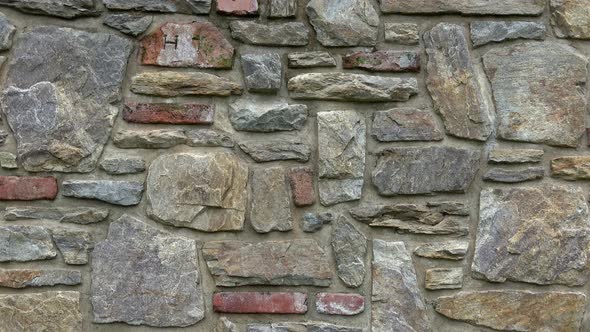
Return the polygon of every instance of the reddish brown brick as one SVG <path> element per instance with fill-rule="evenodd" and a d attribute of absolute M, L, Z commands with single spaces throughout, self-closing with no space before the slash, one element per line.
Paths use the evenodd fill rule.
<path fill-rule="evenodd" d="M 217 0 L 217 12 L 221 14 L 239 16 L 258 15 L 258 0 Z"/>
<path fill-rule="evenodd" d="M 363 296 L 359 294 L 343 293 L 318 293 L 316 296 L 316 309 L 319 313 L 331 315 L 339 315 L 350 316 L 359 314 L 364 311 L 365 301 Z"/>
<path fill-rule="evenodd" d="M 343 68 L 348 69 L 358 68 L 376 72 L 416 72 L 420 71 L 420 57 L 418 53 L 410 51 L 386 51 L 364 52 L 360 51 L 346 55 L 342 57 L 343 64 Z"/>
<path fill-rule="evenodd" d="M 20 200 L 25 201 L 46 199 L 51 200 L 55 199 L 58 191 L 57 180 L 53 177 L 27 177 L 5 176 L 0 176 L 0 200 Z"/>
<path fill-rule="evenodd" d="M 277 292 L 221 292 L 213 294 L 213 308 L 215 312 L 230 313 L 244 313 L 267 314 L 305 314 L 307 311 L 307 294 L 303 293 Z"/>
<path fill-rule="evenodd" d="M 313 205 L 316 199 L 315 196 L 314 184 L 313 180 L 314 176 L 313 170 L 309 167 L 304 166 L 300 167 L 292 168 L 289 173 L 289 180 L 291 188 L 293 200 L 296 206 L 306 206 Z"/>
<path fill-rule="evenodd" d="M 123 113 L 123 117 L 127 122 L 138 123 L 153 123 L 176 124 L 212 124 L 214 120 L 214 110 L 211 105 L 201 104 L 177 104 L 155 103 L 126 103 Z"/>

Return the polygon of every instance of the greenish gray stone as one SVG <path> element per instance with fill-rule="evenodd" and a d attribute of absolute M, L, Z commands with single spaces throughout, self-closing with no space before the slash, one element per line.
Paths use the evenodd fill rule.
<path fill-rule="evenodd" d="M 414 250 L 414 254 L 420 257 L 435 259 L 458 260 L 464 259 L 468 251 L 469 245 L 469 241 L 459 240 L 453 240 L 455 241 L 429 243 L 423 244 L 419 246 Z"/>
<path fill-rule="evenodd" d="M 61 194 L 64 196 L 85 199 L 94 199 L 116 205 L 127 206 L 137 205 L 140 202 L 144 188 L 143 183 L 134 181 L 91 180 L 67 180 L 62 182 Z"/>
<path fill-rule="evenodd" d="M 332 232 L 331 243 L 336 263 L 336 270 L 339 277 L 347 287 L 356 288 L 363 284 L 366 271 L 365 261 L 367 254 L 367 238 L 361 231 L 343 216 L 340 216 L 334 226 Z"/>
<path fill-rule="evenodd" d="M 10 226 L 0 227 L 0 262 L 22 262 L 51 259 L 57 256 L 57 252 L 51 238 L 51 233 L 45 228 L 37 226 L 30 226 L 12 225 Z"/>
<path fill-rule="evenodd" d="M 70 223 L 86 225 L 103 221 L 109 216 L 109 209 L 86 207 L 74 207 L 70 208 L 54 207 L 18 206 L 20 207 L 7 207 L 4 215 L 4 219 L 9 221 L 20 220 L 36 220 L 40 219 L 47 220 L 54 220 L 65 223 Z"/>

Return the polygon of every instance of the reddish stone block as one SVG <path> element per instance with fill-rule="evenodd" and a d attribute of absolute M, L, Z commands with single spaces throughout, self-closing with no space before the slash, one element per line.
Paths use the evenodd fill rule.
<path fill-rule="evenodd" d="M 364 296 L 359 294 L 341 293 L 318 293 L 316 296 L 316 309 L 319 313 L 331 315 L 339 315 L 350 316 L 359 314 L 364 311 L 365 301 Z"/>
<path fill-rule="evenodd" d="M 225 38 L 221 32 L 212 24 L 207 22 L 179 23 L 170 23 L 164 24 L 155 32 L 143 38 L 140 43 L 140 47 L 141 63 L 145 65 L 155 65 L 167 67 L 223 68 L 232 68 L 233 62 L 234 48 Z"/>
<path fill-rule="evenodd" d="M 27 177 L 5 176 L 0 176 L 0 200 L 20 200 L 25 201 L 46 199 L 51 200 L 55 199 L 58 191 L 57 180 L 53 177 Z"/>
<path fill-rule="evenodd" d="M 291 188 L 293 200 L 296 206 L 306 206 L 313 205 L 316 199 L 315 194 L 313 179 L 314 176 L 313 171 L 310 167 L 303 166 L 303 167 L 292 168 L 289 173 L 289 180 Z"/>
<path fill-rule="evenodd" d="M 135 123 L 153 123 L 176 124 L 212 124 L 214 120 L 214 110 L 211 105 L 201 104 L 177 104 L 155 103 L 126 103 L 123 113 L 123 117 L 125 121 Z"/>
<path fill-rule="evenodd" d="M 217 12 L 221 14 L 239 16 L 258 15 L 258 0 L 217 0 Z"/>
<path fill-rule="evenodd" d="M 364 52 L 360 51 L 346 55 L 342 57 L 343 63 L 343 68 L 348 69 L 358 68 L 376 72 L 420 72 L 420 56 L 417 52 L 405 51 L 386 51 Z"/>
<path fill-rule="evenodd" d="M 305 314 L 307 311 L 307 294 L 303 293 L 277 292 L 221 292 L 213 294 L 213 308 L 215 312 L 230 313 L 274 314 Z"/>

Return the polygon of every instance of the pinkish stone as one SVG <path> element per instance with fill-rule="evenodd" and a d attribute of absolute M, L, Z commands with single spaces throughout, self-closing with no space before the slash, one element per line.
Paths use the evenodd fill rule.
<path fill-rule="evenodd" d="M 385 51 L 365 52 L 359 51 L 343 56 L 342 58 L 343 64 L 343 68 L 348 69 L 358 68 L 376 72 L 420 72 L 420 57 L 418 53 L 411 51 Z"/>
<path fill-rule="evenodd" d="M 292 168 L 289 173 L 289 180 L 291 188 L 292 196 L 294 204 L 299 207 L 313 205 L 316 199 L 315 194 L 313 179 L 313 171 L 310 167 L 305 166 L 301 167 Z"/>
<path fill-rule="evenodd" d="M 212 124 L 214 120 L 214 110 L 211 105 L 203 104 L 183 104 L 161 103 L 126 103 L 123 113 L 123 117 L 125 121 L 133 123 L 153 123 L 176 124 Z"/>
<path fill-rule="evenodd" d="M 217 0 L 217 12 L 221 14 L 228 15 L 241 16 L 258 15 L 258 0 Z"/>
<path fill-rule="evenodd" d="M 46 199 L 51 200 L 55 199 L 58 191 L 57 180 L 53 177 L 27 177 L 5 176 L 0 176 L 0 200 L 19 200 L 26 201 Z"/>
<path fill-rule="evenodd" d="M 359 294 L 341 293 L 318 293 L 316 296 L 316 309 L 319 313 L 331 315 L 337 315 L 350 316 L 359 314 L 364 311 L 365 301 L 364 296 Z"/>
<path fill-rule="evenodd" d="M 277 292 L 222 292 L 213 294 L 213 308 L 215 312 L 230 313 L 274 314 L 305 314 L 307 311 L 307 294 L 303 293 Z"/>

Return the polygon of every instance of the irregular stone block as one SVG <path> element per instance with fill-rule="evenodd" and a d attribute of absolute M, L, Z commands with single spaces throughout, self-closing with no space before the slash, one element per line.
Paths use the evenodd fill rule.
<path fill-rule="evenodd" d="M 251 92 L 268 93 L 275 93 L 281 88 L 282 78 L 282 65 L 280 55 L 277 53 L 271 53 L 267 54 L 245 54 L 241 55 L 241 64 L 245 83 L 247 90 Z"/>
<path fill-rule="evenodd" d="M 347 287 L 355 288 L 361 286 L 363 283 L 366 271 L 365 262 L 367 251 L 367 239 L 364 234 L 360 231 L 343 216 L 341 215 L 333 228 L 331 240 L 331 244 L 336 263 L 337 274 Z"/>
<path fill-rule="evenodd" d="M 403 0 L 380 0 L 381 10 L 384 13 L 409 14 L 433 14 L 454 13 L 470 15 L 541 15 L 545 7 L 545 0 L 498 0 L 491 2 L 487 0 L 444 0 L 435 2 L 428 0 L 407 1 Z"/>
<path fill-rule="evenodd" d="M 407 51 L 397 51 L 384 50 L 369 52 L 359 51 L 344 55 L 342 58 L 343 63 L 342 65 L 344 69 L 355 69 L 355 68 L 367 70 L 373 72 L 419 72 L 421 64 L 420 61 L 420 56 L 417 52 Z"/>
<path fill-rule="evenodd" d="M 148 216 L 164 224 L 179 227 L 191 228 L 207 232 L 226 231 L 237 231 L 243 228 L 247 199 L 248 167 L 234 155 L 229 153 L 213 153 L 207 154 L 185 153 L 163 155 L 154 160 L 150 166 L 147 181 L 147 211 Z"/>
<path fill-rule="evenodd" d="M 219 96 L 242 95 L 242 88 L 239 84 L 224 78 L 215 75 L 202 72 L 183 72 L 155 71 L 153 72 L 146 72 L 136 75 L 132 78 L 131 91 L 138 94 L 159 96 L 166 97 L 172 97 L 192 95 L 211 96 Z"/>
<path fill-rule="evenodd" d="M 0 167 L 4 168 L 5 169 L 18 169 L 17 158 L 15 154 L 8 152 L 0 152 Z"/>
<path fill-rule="evenodd" d="M 70 19 L 87 16 L 100 16 L 100 11 L 96 10 L 96 5 L 94 0 L 53 0 L 49 2 L 45 0 L 0 0 L 0 6 L 8 6 L 25 13 L 53 16 Z"/>
<path fill-rule="evenodd" d="M 9 134 L 4 130 L 0 130 L 0 146 L 4 145 L 5 143 L 8 138 Z M 0 68 L 6 59 L 5 57 L 4 57 L 0 57 Z"/>
<path fill-rule="evenodd" d="M 14 288 L 39 287 L 61 285 L 77 285 L 81 283 L 81 275 L 80 271 L 75 271 L 63 269 L 24 269 L 14 270 L 0 269 L 0 287 Z"/>
<path fill-rule="evenodd" d="M 57 229 L 52 231 L 53 239 L 57 247 L 64 258 L 65 263 L 71 265 L 83 265 L 88 263 L 88 252 L 94 245 L 90 232 L 65 229 Z"/>
<path fill-rule="evenodd" d="M 463 268 L 435 268 L 433 269 L 427 269 L 425 276 L 425 288 L 429 290 L 456 289 L 459 289 L 463 287 Z"/>
<path fill-rule="evenodd" d="M 541 143 L 556 146 L 576 147 L 585 129 L 584 116 L 587 103 L 584 90 L 580 87 L 586 83 L 588 61 L 585 57 L 569 46 L 552 42 L 530 42 L 491 50 L 483 56 L 484 67 L 492 86 L 498 122 L 498 136 L 504 139 L 524 142 Z"/>
<path fill-rule="evenodd" d="M 373 114 L 373 118 L 371 134 L 375 139 L 381 142 L 412 141 L 438 141 L 443 140 L 444 136 L 437 124 L 435 117 L 431 112 L 417 109 L 407 108 L 398 108 L 387 111 L 378 111 Z"/>
<path fill-rule="evenodd" d="M 418 27 L 418 25 L 413 23 L 384 23 L 385 37 L 385 41 L 390 42 L 396 43 L 404 45 L 415 45 L 419 43 L 420 37 Z"/>
<path fill-rule="evenodd" d="M 255 231 L 259 233 L 268 233 L 272 231 L 288 231 L 293 229 L 293 218 L 291 212 L 290 196 L 287 187 L 285 170 L 281 167 L 271 167 L 273 168 L 255 169 L 252 173 L 251 183 L 250 214 L 250 222 Z"/>
<path fill-rule="evenodd" d="M 469 245 L 469 241 L 458 240 L 453 241 L 429 243 L 418 246 L 414 251 L 414 254 L 420 257 L 435 259 L 458 260 L 463 260 L 468 252 Z"/>
<path fill-rule="evenodd" d="M 203 256 L 217 286 L 226 287 L 233 287 L 247 285 L 273 285 L 296 286 L 303 285 L 327 287 L 331 284 L 332 274 L 328 256 L 322 249 L 315 240 L 303 239 L 288 241 L 276 241 L 252 243 L 237 241 L 224 241 L 206 242 L 203 247 Z"/>
<path fill-rule="evenodd" d="M 221 147 L 232 148 L 235 144 L 232 138 L 226 133 L 219 131 L 212 130 L 208 129 L 199 129 L 195 130 L 186 130 L 185 133 L 187 137 L 186 145 L 193 147 Z"/>
<path fill-rule="evenodd" d="M 540 149 L 519 149 L 499 148 L 495 148 L 490 152 L 488 161 L 491 163 L 536 163 L 541 161 L 544 154 L 544 151 Z"/>
<path fill-rule="evenodd" d="M 267 24 L 262 24 L 251 21 L 233 21 L 229 24 L 232 38 L 236 39 L 246 44 L 265 46 L 306 46 L 309 42 L 309 30 L 306 25 L 300 22 L 277 23 Z"/>
<path fill-rule="evenodd" d="M 324 225 L 331 223 L 336 217 L 333 213 L 329 212 L 322 213 L 317 215 L 309 212 L 304 214 L 303 219 L 303 223 L 302 230 L 307 233 L 313 233 L 318 231 L 322 229 Z"/>
<path fill-rule="evenodd" d="M 104 170 L 107 174 L 113 175 L 134 174 L 144 172 L 146 168 L 145 162 L 143 159 L 136 157 L 126 157 L 122 155 L 116 156 L 108 157 L 102 160 L 100 164 L 100 168 Z"/>
<path fill-rule="evenodd" d="M 200 282 L 196 241 L 186 238 L 173 236 L 149 226 L 144 222 L 124 214 L 122 217 L 110 224 L 107 238 L 97 244 L 92 254 L 92 278 L 90 299 L 94 314 L 93 322 L 98 323 L 124 322 L 133 325 L 147 325 L 157 327 L 177 327 L 193 325 L 203 319 L 205 310 Z"/>
<path fill-rule="evenodd" d="M 126 149 L 143 148 L 156 149 L 169 148 L 177 145 L 186 143 L 187 137 L 183 129 L 158 129 L 156 130 L 122 130 L 116 133 L 113 138 L 113 142 L 116 147 Z"/>
<path fill-rule="evenodd" d="M 258 13 L 258 0 L 217 0 L 217 13 L 224 15 L 242 16 L 257 15 Z"/>
<path fill-rule="evenodd" d="M 565 180 L 569 180 L 573 181 L 578 180 L 586 180 L 590 179 L 590 157 L 584 156 L 567 156 L 555 158 L 551 160 L 551 175 Z"/>
<path fill-rule="evenodd" d="M 535 180 L 541 179 L 544 177 L 545 171 L 543 167 L 530 167 L 522 169 L 510 169 L 496 168 L 488 169 L 482 178 L 486 181 L 491 181 L 505 183 L 516 183 Z"/>
<path fill-rule="evenodd" d="M 586 0 L 550 0 L 551 21 L 556 35 L 561 38 L 590 39 L 590 8 Z"/>
<path fill-rule="evenodd" d="M 212 0 L 103 0 L 105 7 L 111 10 L 130 10 L 154 12 L 192 14 L 208 14 L 210 11 Z"/>
<path fill-rule="evenodd" d="M 254 160 L 259 163 L 283 160 L 293 160 L 304 163 L 309 160 L 311 153 L 311 149 L 308 144 L 296 138 L 292 138 L 290 139 L 268 139 L 263 142 L 255 141 L 247 141 L 238 143 L 239 147 Z"/>
<path fill-rule="evenodd" d="M 109 214 L 109 210 L 103 208 L 81 207 L 66 208 L 40 207 L 27 206 L 23 207 L 7 207 L 4 215 L 4 219 L 9 221 L 20 220 L 40 219 L 47 220 L 54 220 L 65 223 L 84 224 L 82 225 L 100 222 L 106 219 Z"/>
<path fill-rule="evenodd" d="M 116 205 L 127 206 L 137 205 L 140 202 L 144 188 L 143 184 L 139 182 L 131 181 L 92 180 L 67 180 L 62 182 L 62 195 L 66 197 L 71 197 L 85 199 L 94 199 Z"/>
<path fill-rule="evenodd" d="M 37 226 L 28 226 L 12 225 L 10 226 L 0 227 L 0 262 L 22 262 L 51 259 L 56 257 L 57 253 L 51 238 L 50 232 L 45 228 Z"/>
<path fill-rule="evenodd" d="M 546 28 L 543 23 L 519 21 L 506 21 L 502 22 L 498 21 L 477 21 L 470 23 L 471 37 L 474 47 L 482 46 L 494 42 L 500 42 L 518 39 L 544 39 L 546 32 Z"/>
<path fill-rule="evenodd" d="M 272 292 L 220 292 L 213 294 L 213 309 L 215 312 L 228 313 L 238 313 L 243 314 L 247 313 L 254 314 L 305 314 L 307 311 L 307 294 L 303 293 Z"/>
<path fill-rule="evenodd" d="M 291 168 L 288 174 L 293 203 L 298 207 L 310 206 L 314 204 L 316 199 L 315 197 L 314 178 L 314 174 L 313 169 L 307 166 Z"/>
<path fill-rule="evenodd" d="M 350 327 L 320 322 L 315 322 L 289 322 L 283 323 L 261 324 L 248 324 L 246 332 L 363 332 L 363 328 Z"/>
<path fill-rule="evenodd" d="M 106 16 L 103 22 L 103 24 L 119 31 L 125 34 L 130 35 L 136 37 L 145 32 L 151 25 L 153 21 L 153 16 L 141 16 L 126 14 L 111 14 Z"/>
<path fill-rule="evenodd" d="M 332 55 L 327 52 L 318 51 L 314 52 L 306 52 L 288 53 L 288 66 L 291 68 L 300 68 L 323 67 L 336 67 L 336 61 Z"/>
<path fill-rule="evenodd" d="M 270 0 L 270 12 L 269 17 L 274 18 L 278 18 L 295 17 L 297 10 L 297 0 Z"/>
<path fill-rule="evenodd" d="M 0 51 L 6 51 L 12 47 L 12 40 L 16 31 L 16 27 L 10 23 L 10 21 L 2 14 L 0 14 Z M 0 5 L 2 4 L 0 1 Z"/>
<path fill-rule="evenodd" d="M 225 317 L 220 317 L 217 324 L 214 329 L 213 332 L 238 332 L 238 328 L 235 324 Z"/>
<path fill-rule="evenodd" d="M 462 202 L 450 201 L 437 201 L 435 202 L 427 202 L 427 207 L 431 208 L 435 211 L 439 212 L 443 214 L 458 216 L 470 216 L 470 207 L 466 204 Z"/>
<path fill-rule="evenodd" d="M 343 293 L 316 293 L 316 310 L 322 314 L 333 315 L 350 316 L 357 315 L 363 312 L 365 307 L 365 297 L 359 294 Z"/>
<path fill-rule="evenodd" d="M 0 176 L 0 201 L 11 201 L 15 200 L 20 201 L 47 200 L 53 200 L 57 195 L 58 189 L 56 177 L 27 177 L 5 176 Z"/>
<path fill-rule="evenodd" d="M 308 114 L 308 109 L 306 105 L 302 104 L 297 104 L 289 105 L 285 102 L 267 103 L 261 102 L 257 100 L 244 100 L 230 105 L 229 118 L 232 125 L 237 131 L 260 132 L 289 131 L 302 129 L 307 120 Z"/>
<path fill-rule="evenodd" d="M 126 103 L 123 113 L 123 119 L 128 122 L 134 123 L 155 124 L 212 124 L 214 120 L 215 112 L 213 105 L 193 103 L 189 104 L 151 103 Z"/>

